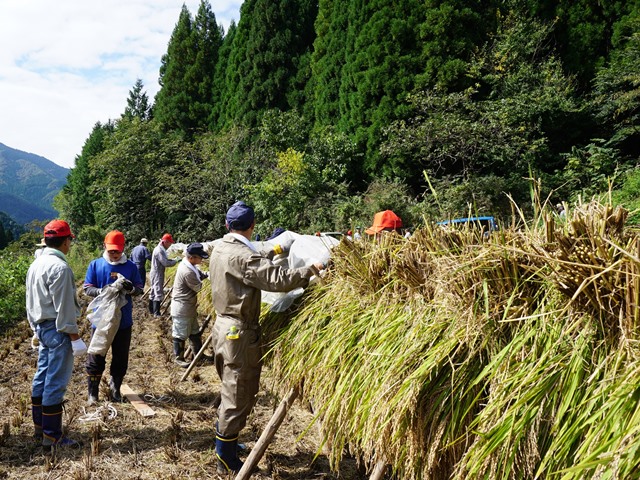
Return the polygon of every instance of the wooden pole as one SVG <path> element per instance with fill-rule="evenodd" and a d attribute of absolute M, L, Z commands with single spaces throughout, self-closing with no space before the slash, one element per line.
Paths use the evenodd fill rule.
<path fill-rule="evenodd" d="M 287 412 L 299 394 L 300 387 L 298 386 L 291 389 L 287 396 L 283 399 L 266 426 L 247 459 L 235 478 L 237 480 L 245 480 L 249 479 L 252 471 L 256 467 L 272 440 L 285 417 Z"/>
<path fill-rule="evenodd" d="M 386 463 L 383 461 L 378 461 L 375 466 L 369 478 L 369 480 L 382 480 L 384 477 L 387 467 Z"/>
<path fill-rule="evenodd" d="M 162 309 L 164 305 L 164 312 L 162 312 L 163 316 L 166 312 L 170 305 L 171 295 L 173 289 L 173 285 L 167 293 L 161 303 L 161 309 Z"/>
<path fill-rule="evenodd" d="M 212 340 L 213 336 L 213 331 L 204 343 L 199 352 L 195 356 L 187 369 L 183 375 L 180 381 L 184 381 L 188 376 L 197 363 L 197 362 L 203 354 L 205 349 L 209 344 Z"/>

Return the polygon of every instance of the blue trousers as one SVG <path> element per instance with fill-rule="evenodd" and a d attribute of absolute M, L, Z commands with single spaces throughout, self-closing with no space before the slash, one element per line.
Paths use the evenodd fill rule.
<path fill-rule="evenodd" d="M 73 366 L 73 356 L 70 337 L 65 333 L 57 332 L 54 320 L 48 320 L 36 325 L 36 332 L 40 343 L 37 367 L 32 383 L 32 397 L 42 397 L 42 406 L 49 406 L 61 404 L 72 374 Z"/>

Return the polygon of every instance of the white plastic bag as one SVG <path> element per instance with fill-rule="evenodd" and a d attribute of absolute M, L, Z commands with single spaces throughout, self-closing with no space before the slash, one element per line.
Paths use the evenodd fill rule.
<path fill-rule="evenodd" d="M 88 350 L 88 354 L 95 354 L 105 356 L 119 328 L 121 319 L 121 308 L 127 304 L 127 300 L 126 295 L 122 289 L 123 276 L 118 273 L 118 280 L 102 289 L 100 294 L 89 303 L 87 317 L 95 328 Z"/>

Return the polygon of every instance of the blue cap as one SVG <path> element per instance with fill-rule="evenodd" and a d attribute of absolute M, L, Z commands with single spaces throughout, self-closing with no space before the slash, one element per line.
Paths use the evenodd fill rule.
<path fill-rule="evenodd" d="M 245 231 L 251 227 L 255 217 L 253 209 L 245 204 L 243 201 L 238 201 L 232 205 L 227 212 L 226 219 L 227 227 L 231 230 Z"/>
<path fill-rule="evenodd" d="M 204 249 L 202 244 L 200 243 L 195 242 L 188 245 L 186 249 L 188 255 L 196 255 L 206 260 L 209 256 Z"/>

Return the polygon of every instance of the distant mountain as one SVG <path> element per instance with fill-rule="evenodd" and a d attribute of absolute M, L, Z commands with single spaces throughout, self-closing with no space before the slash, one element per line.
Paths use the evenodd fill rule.
<path fill-rule="evenodd" d="M 11 148 L 0 142 L 0 211 L 4 212 L 10 216 L 19 223 L 25 224 L 33 220 L 45 220 L 53 218 L 57 215 L 52 206 L 52 199 L 65 184 L 69 169 L 60 166 L 41 156 Z"/>

